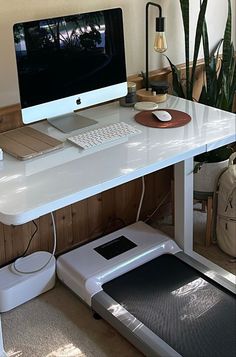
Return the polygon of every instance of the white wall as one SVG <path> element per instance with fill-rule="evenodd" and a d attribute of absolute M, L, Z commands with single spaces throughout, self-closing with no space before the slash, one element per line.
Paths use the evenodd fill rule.
<path fill-rule="evenodd" d="M 145 36 L 145 5 L 147 1 L 143 0 L 39 0 L 0 0 L 0 107 L 12 104 L 19 102 L 16 70 L 12 32 L 12 25 L 17 22 L 47 17 L 64 15 L 73 13 L 119 6 L 123 8 L 124 12 L 125 37 L 127 71 L 129 75 L 137 73 L 145 69 L 145 52 L 144 48 Z M 158 2 L 163 8 L 163 14 L 166 18 L 166 32 L 168 43 L 168 50 L 166 53 L 171 59 L 176 64 L 184 62 L 184 51 L 182 22 L 179 4 L 179 0 L 159 0 Z M 209 0 L 208 12 L 207 14 L 211 47 L 223 36 L 225 20 L 227 15 L 227 0 Z M 151 47 L 154 40 L 152 29 L 154 29 L 154 19 L 158 14 L 157 9 L 150 6 L 150 70 L 162 67 L 168 65 L 163 56 L 152 51 Z M 194 41 L 194 33 L 199 4 L 199 0 L 191 0 L 191 30 L 192 32 L 191 41 Z M 233 31 L 235 43 L 235 6 L 236 0 L 231 0 L 234 17 L 234 24 Z"/>

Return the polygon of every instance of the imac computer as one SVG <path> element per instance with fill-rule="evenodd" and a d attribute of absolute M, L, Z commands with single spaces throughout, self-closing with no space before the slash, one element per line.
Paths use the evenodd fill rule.
<path fill-rule="evenodd" d="M 46 119 L 53 125 L 62 131 L 67 132 L 96 123 L 94 120 L 78 115 L 75 111 L 94 105 L 125 96 L 127 92 L 127 85 L 122 11 L 119 7 L 105 10 L 71 15 L 25 22 L 15 24 L 13 28 L 18 77 L 21 107 L 23 123 L 27 124 L 41 120 Z"/>

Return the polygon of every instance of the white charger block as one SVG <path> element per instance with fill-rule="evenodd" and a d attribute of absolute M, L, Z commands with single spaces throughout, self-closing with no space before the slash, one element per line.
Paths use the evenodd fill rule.
<path fill-rule="evenodd" d="M 17 272 L 12 264 L 6 266 L 0 269 L 0 312 L 6 312 L 53 288 L 55 284 L 56 276 L 56 261 L 54 256 L 47 252 L 43 251 L 39 251 L 31 254 L 21 259 L 17 260 L 15 265 Z M 19 273 L 18 271 L 22 271 L 26 273 Z M 33 273 L 29 272 L 36 271 Z"/>

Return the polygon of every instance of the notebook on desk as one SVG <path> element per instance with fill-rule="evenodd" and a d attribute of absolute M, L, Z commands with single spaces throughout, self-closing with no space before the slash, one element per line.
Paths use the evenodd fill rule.
<path fill-rule="evenodd" d="M 23 127 L 8 131 L 4 133 L 0 134 L 0 146 L 4 151 L 20 160 L 25 160 L 33 158 L 58 149 L 63 147 L 63 142 L 47 135 L 43 133 L 28 126 Z"/>

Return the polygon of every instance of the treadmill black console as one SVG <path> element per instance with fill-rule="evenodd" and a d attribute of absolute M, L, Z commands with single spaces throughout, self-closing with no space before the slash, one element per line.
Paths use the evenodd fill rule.
<path fill-rule="evenodd" d="M 95 248 L 94 249 L 94 250 L 106 259 L 108 260 L 125 252 L 137 246 L 136 244 L 128 239 L 124 236 L 119 237 Z"/>

